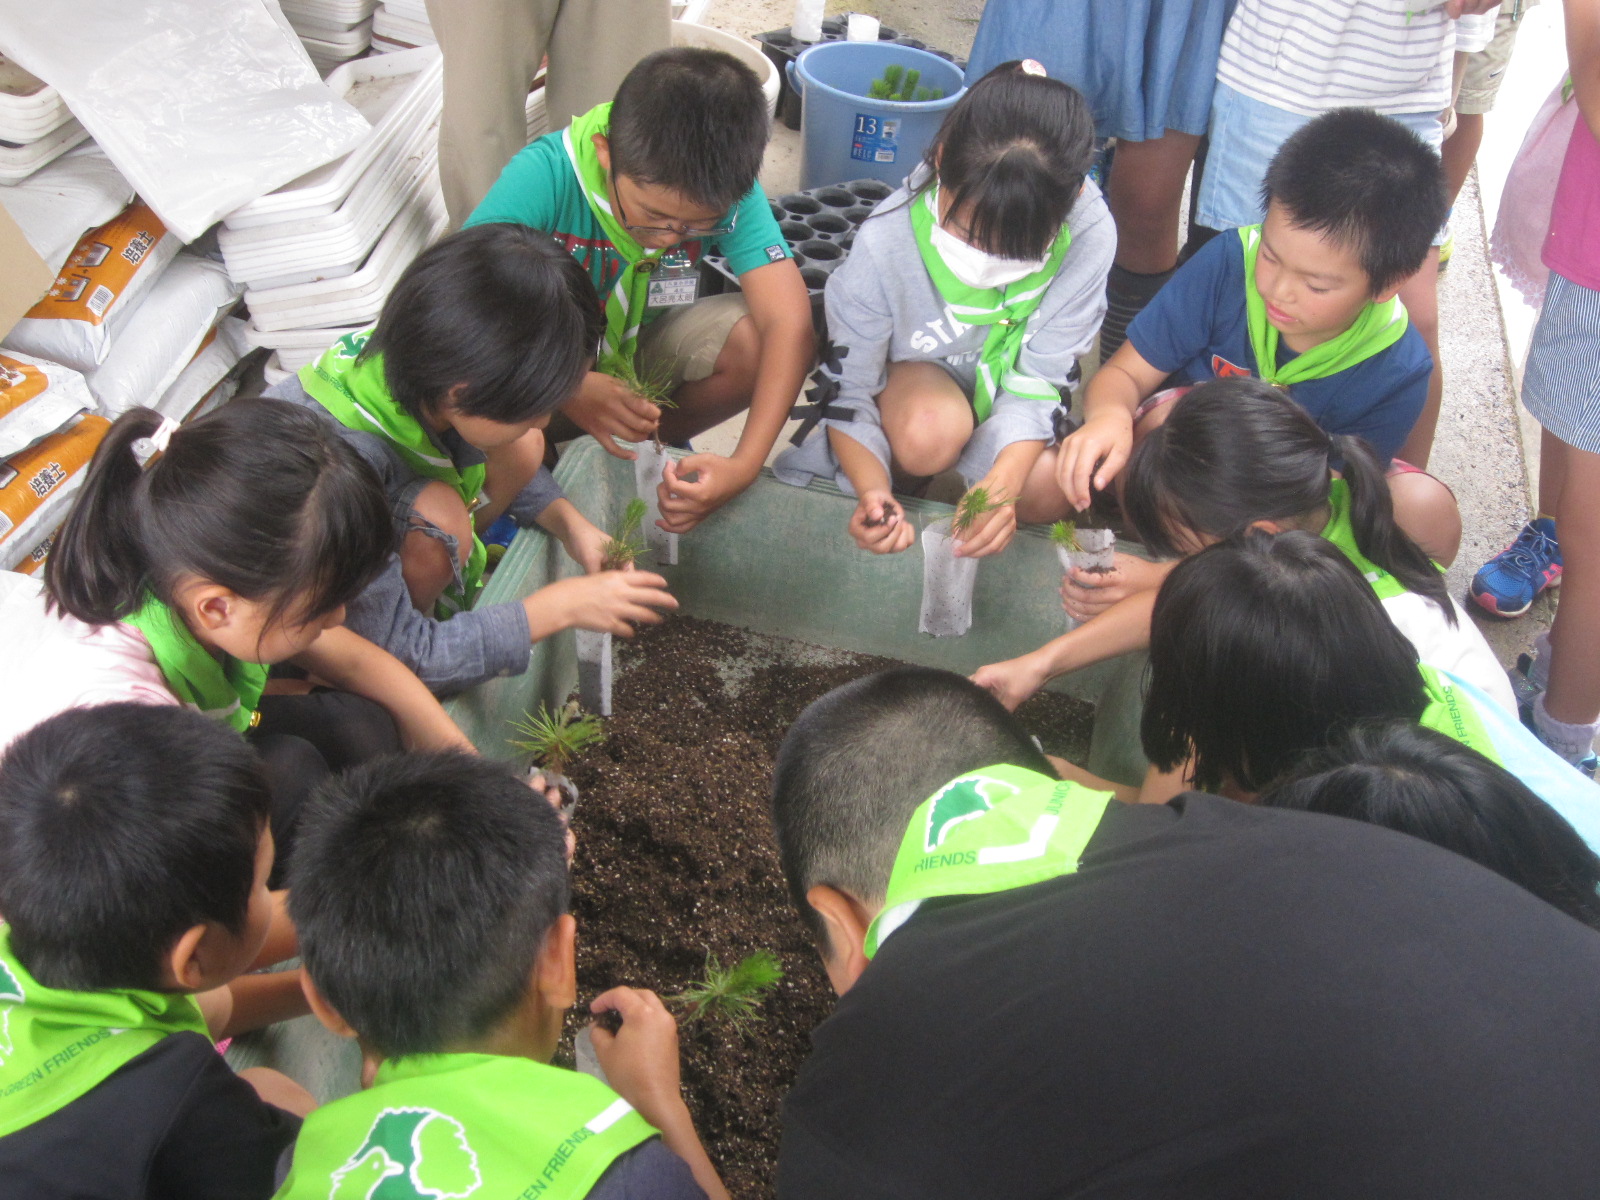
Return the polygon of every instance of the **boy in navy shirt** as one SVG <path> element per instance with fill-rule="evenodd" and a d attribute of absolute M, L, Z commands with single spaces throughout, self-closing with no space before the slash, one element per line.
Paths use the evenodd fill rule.
<path fill-rule="evenodd" d="M 1262 185 L 1268 213 L 1263 223 L 1213 238 L 1181 268 L 1128 329 L 1128 341 L 1099 371 L 1085 391 L 1085 425 L 1063 443 L 1057 476 L 1070 502 L 1086 509 L 1091 487 L 1106 488 L 1125 463 L 1136 436 L 1162 420 L 1161 402 L 1147 404 L 1171 376 L 1190 383 L 1235 375 L 1254 375 L 1285 388 L 1328 433 L 1364 436 L 1383 459 L 1393 458 L 1423 408 L 1434 363 L 1396 296 L 1402 283 L 1422 265 L 1447 208 L 1438 155 L 1399 123 L 1364 109 L 1337 109 L 1306 124 L 1278 149 Z M 1437 560 L 1449 562 L 1459 538 L 1459 515 L 1447 488 L 1430 477 L 1401 468 L 1396 517 Z"/>

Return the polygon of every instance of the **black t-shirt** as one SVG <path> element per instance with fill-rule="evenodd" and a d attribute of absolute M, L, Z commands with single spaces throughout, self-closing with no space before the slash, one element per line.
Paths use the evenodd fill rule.
<path fill-rule="evenodd" d="M 295 1139 L 300 1119 L 261 1100 L 249 1084 L 237 1076 L 207 1039 L 193 1032 L 169 1035 L 70 1104 L 47 1117 L 0 1140 L 0 1200 L 265 1200 L 275 1191 L 275 1169 L 280 1152 Z"/>
<path fill-rule="evenodd" d="M 1191 793 L 1166 806 L 1112 806 L 1076 874 L 1012 892 L 927 906 L 892 936 L 813 1038 L 814 1049 L 785 1105 L 778 1194 L 786 1200 L 1084 1197 L 1404 1200 L 1575 1200 L 1600 1195 L 1600 936 L 1496 875 L 1424 842 L 1343 818 L 1252 807 Z"/>

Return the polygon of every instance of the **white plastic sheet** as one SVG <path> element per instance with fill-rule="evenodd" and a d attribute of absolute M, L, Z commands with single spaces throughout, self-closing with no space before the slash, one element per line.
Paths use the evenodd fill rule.
<path fill-rule="evenodd" d="M 102 0 L 0 0 L 0 51 L 54 87 L 141 196 L 182 240 L 191 242 L 226 213 L 349 151 L 371 128 L 358 111 L 329 92 L 294 39 L 259 0 L 147 0 L 109 5 Z"/>

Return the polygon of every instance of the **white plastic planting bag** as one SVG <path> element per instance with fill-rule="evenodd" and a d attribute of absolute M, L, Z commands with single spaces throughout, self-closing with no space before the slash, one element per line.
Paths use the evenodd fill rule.
<path fill-rule="evenodd" d="M 119 216 L 82 236 L 48 293 L 30 309 L 6 337 L 4 345 L 88 372 L 106 359 L 117 331 L 126 324 L 178 251 L 180 243 L 147 205 L 137 200 Z"/>
<path fill-rule="evenodd" d="M 66 154 L 18 184 L 0 189 L 0 203 L 17 223 L 27 241 L 53 271 L 59 272 L 84 232 L 110 221 L 133 200 L 133 188 L 104 154 L 92 144 Z"/>
<path fill-rule="evenodd" d="M 658 565 L 678 565 L 678 535 L 661 529 L 657 524 L 661 517 L 658 486 L 664 479 L 665 468 L 670 456 L 666 449 L 652 441 L 644 441 L 635 445 L 635 478 L 637 495 L 648 505 L 643 524 L 647 547 L 655 554 Z"/>
<path fill-rule="evenodd" d="M 238 384 L 228 377 L 247 349 L 243 339 L 244 321 L 236 317 L 224 317 L 202 342 L 199 348 L 159 399 L 149 405 L 163 415 L 181 422 L 219 405 L 231 397 Z"/>
<path fill-rule="evenodd" d="M 964 636 L 971 626 L 973 593 L 979 559 L 955 556 L 950 518 L 944 518 L 927 526 L 921 534 L 924 557 L 924 581 L 919 623 L 919 631 L 937 637 Z"/>
<path fill-rule="evenodd" d="M 72 369 L 15 351 L 0 351 L 0 459 L 9 458 L 60 429 L 77 414 L 93 407 L 93 399 L 81 375 Z"/>
<path fill-rule="evenodd" d="M 330 93 L 296 41 L 259 0 L 135 0 L 125 3 L 83 0 L 0 0 L 0 51 L 54 87 L 134 187 L 185 243 L 235 208 L 349 151 L 371 128 L 355 108 Z"/>
<path fill-rule="evenodd" d="M 580 706 L 586 711 L 605 717 L 612 716 L 612 692 L 614 672 L 612 637 L 610 633 L 575 629 L 575 644 L 577 657 Z"/>
<path fill-rule="evenodd" d="M 104 362 L 87 375 L 87 383 L 101 413 L 113 418 L 138 405 L 153 405 L 176 380 L 219 319 L 222 310 L 233 305 L 242 289 L 230 280 L 221 264 L 187 254 L 179 254 L 155 283 L 122 328 Z"/>

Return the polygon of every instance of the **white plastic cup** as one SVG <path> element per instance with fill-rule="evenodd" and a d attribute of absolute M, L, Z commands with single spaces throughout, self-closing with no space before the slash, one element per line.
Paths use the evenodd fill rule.
<path fill-rule="evenodd" d="M 1076 534 L 1077 549 L 1071 553 L 1072 565 L 1080 569 L 1109 571 L 1115 568 L 1115 551 L 1116 541 L 1114 532 L 1107 528 L 1079 529 Z"/>
<path fill-rule="evenodd" d="M 595 1051 L 589 1026 L 584 1026 L 574 1037 L 574 1051 L 575 1067 L 577 1071 L 591 1076 L 605 1083 L 609 1082 Z"/>
<path fill-rule="evenodd" d="M 955 556 L 950 517 L 931 524 L 922 531 L 921 540 L 924 552 L 924 580 L 919 625 L 919 631 L 937 637 L 963 636 L 971 626 L 972 599 L 978 565 L 978 559 Z"/>
<path fill-rule="evenodd" d="M 854 42 L 864 41 L 874 42 L 880 39 L 880 19 L 868 14 L 851 12 L 847 18 L 847 40 Z"/>
<path fill-rule="evenodd" d="M 586 711 L 605 717 L 612 716 L 613 653 L 612 655 L 612 634 L 576 628 L 575 634 L 580 706 Z"/>
<path fill-rule="evenodd" d="M 664 447 L 657 446 L 652 439 L 636 444 L 635 477 L 637 494 L 648 506 L 643 526 L 648 548 L 655 553 L 658 564 L 678 565 L 678 535 L 658 528 L 657 522 L 661 517 L 658 494 L 658 487 L 664 478 L 665 467 L 670 457 Z"/>
<path fill-rule="evenodd" d="M 822 37 L 822 24 L 825 7 L 825 0 L 796 0 L 791 28 L 792 36 L 801 41 L 814 43 Z"/>

